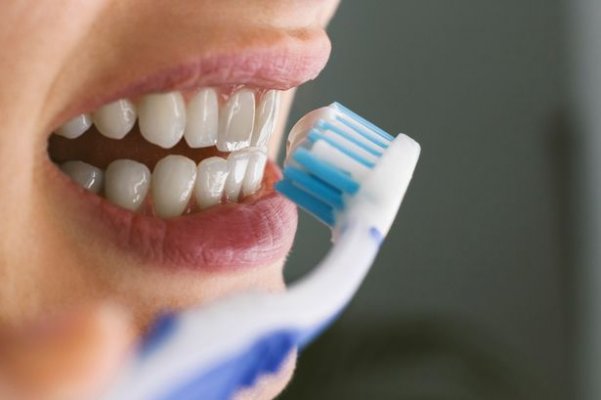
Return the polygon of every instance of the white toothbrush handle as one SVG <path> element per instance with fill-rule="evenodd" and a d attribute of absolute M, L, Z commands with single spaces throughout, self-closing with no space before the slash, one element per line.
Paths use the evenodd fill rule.
<path fill-rule="evenodd" d="M 355 294 L 374 261 L 383 238 L 377 229 L 362 221 L 355 221 L 346 227 L 340 234 L 331 250 L 315 269 L 300 281 L 292 285 L 285 296 L 278 302 L 278 306 L 282 311 L 282 319 L 288 320 L 287 324 L 309 330 L 326 324 L 339 314 Z M 285 310 L 295 310 L 294 315 L 285 316 Z"/>
<path fill-rule="evenodd" d="M 186 311 L 173 317 L 172 326 L 148 349 L 141 353 L 128 365 L 116 386 L 102 398 L 106 400 L 161 399 L 179 398 L 184 387 L 199 394 L 205 393 L 204 399 L 227 399 L 222 394 L 231 394 L 238 388 L 248 383 L 249 375 L 254 379 L 264 372 L 272 372 L 292 348 L 305 345 L 335 319 L 353 296 L 373 262 L 382 238 L 367 225 L 355 224 L 344 231 L 326 257 L 311 274 L 282 294 L 248 293 L 224 300 L 206 308 Z M 215 391 L 220 394 L 212 396 Z"/>

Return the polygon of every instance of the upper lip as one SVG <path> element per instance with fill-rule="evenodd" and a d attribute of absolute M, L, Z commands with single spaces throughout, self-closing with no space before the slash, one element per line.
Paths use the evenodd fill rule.
<path fill-rule="evenodd" d="M 302 30 L 288 31 L 274 30 L 264 38 L 239 47 L 229 45 L 218 50 L 210 49 L 198 50 L 191 44 L 170 54 L 169 47 L 161 48 L 161 55 L 170 61 L 166 67 L 163 63 L 142 62 L 143 60 L 119 67 L 103 69 L 97 74 L 88 78 L 88 82 L 78 85 L 79 90 L 70 97 L 80 100 L 68 105 L 52 119 L 52 129 L 73 116 L 93 110 L 102 105 L 121 98 L 133 98 L 147 93 L 177 90 L 191 90 L 205 86 L 244 85 L 251 87 L 284 90 L 298 86 L 317 77 L 328 61 L 331 48 L 329 39 L 323 28 L 307 28 Z"/>

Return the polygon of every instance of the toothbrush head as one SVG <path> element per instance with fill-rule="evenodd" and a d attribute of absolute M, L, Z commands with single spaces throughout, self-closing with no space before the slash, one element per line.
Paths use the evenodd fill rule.
<path fill-rule="evenodd" d="M 275 189 L 334 230 L 334 237 L 352 221 L 363 221 L 370 224 L 382 238 L 388 233 L 413 174 L 420 152 L 419 144 L 407 136 L 400 134 L 394 137 L 337 102 L 313 111 L 304 117 L 292 128 L 287 145 L 287 156 L 282 180 L 276 184 Z"/>

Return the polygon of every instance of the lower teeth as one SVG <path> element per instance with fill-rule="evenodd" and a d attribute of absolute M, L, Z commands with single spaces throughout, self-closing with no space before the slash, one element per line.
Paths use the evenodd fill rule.
<path fill-rule="evenodd" d="M 198 209 L 202 210 L 220 204 L 225 200 L 235 202 L 255 193 L 261 188 L 267 157 L 264 149 L 248 148 L 230 153 L 227 159 L 215 156 L 204 159 L 198 165 L 190 159 L 180 155 L 169 155 L 159 161 L 152 172 L 143 164 L 132 160 L 122 159 L 111 162 L 105 171 L 82 161 L 69 161 L 60 165 L 61 170 L 83 188 L 103 196 L 109 201 L 123 208 L 133 211 L 143 210 L 150 194 L 154 214 L 163 218 L 175 217 Z"/>

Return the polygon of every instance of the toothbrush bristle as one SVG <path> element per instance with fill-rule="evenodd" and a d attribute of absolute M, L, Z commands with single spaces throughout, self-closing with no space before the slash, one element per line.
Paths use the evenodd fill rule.
<path fill-rule="evenodd" d="M 371 130 L 381 136 L 381 138 L 390 143 L 394 138 L 394 137 L 377 126 L 351 110 L 339 103 L 335 102 L 330 106 L 337 109 L 353 120 Z"/>
<path fill-rule="evenodd" d="M 350 110 L 338 103 L 332 103 L 323 114 L 323 118 L 317 120 L 306 134 L 303 145 L 296 148 L 291 155 L 289 164 L 284 169 L 284 177 L 274 188 L 331 228 L 336 224 L 336 215 L 344 210 L 346 200 L 354 195 L 359 189 L 363 176 L 374 167 L 394 137 Z"/>

